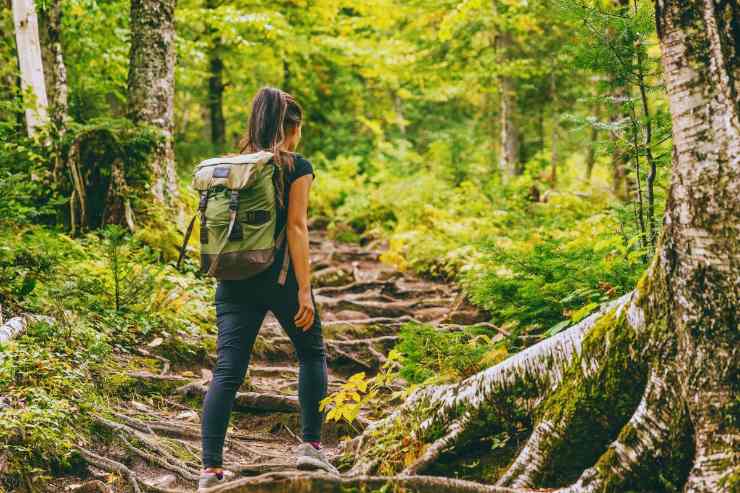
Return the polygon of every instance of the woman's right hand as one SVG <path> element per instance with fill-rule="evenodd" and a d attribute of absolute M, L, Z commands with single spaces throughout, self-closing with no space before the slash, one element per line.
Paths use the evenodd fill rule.
<path fill-rule="evenodd" d="M 299 288 L 298 295 L 298 310 L 294 318 L 294 321 L 297 326 L 304 331 L 308 331 L 312 327 L 315 315 L 313 303 L 310 286 L 306 288 Z"/>

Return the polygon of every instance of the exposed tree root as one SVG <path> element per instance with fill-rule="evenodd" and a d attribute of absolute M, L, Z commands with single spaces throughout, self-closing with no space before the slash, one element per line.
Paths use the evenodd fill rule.
<path fill-rule="evenodd" d="M 127 479 L 132 488 L 135 493 L 143 493 L 136 474 L 126 466 L 118 462 L 98 455 L 93 452 L 79 446 L 77 449 L 85 460 L 90 464 L 112 473 L 118 474 Z"/>
<path fill-rule="evenodd" d="M 359 319 L 335 320 L 322 321 L 323 326 L 343 325 L 354 326 L 359 326 L 382 325 L 388 327 L 397 327 L 408 322 L 422 323 L 422 322 L 409 315 L 405 315 L 400 317 L 372 317 Z"/>
<path fill-rule="evenodd" d="M 169 394 L 190 381 L 189 379 L 178 375 L 157 374 L 141 371 L 143 372 L 133 372 L 127 373 L 127 376 L 136 382 L 137 390 L 145 394 Z"/>
<path fill-rule="evenodd" d="M 99 480 L 91 480 L 84 483 L 76 487 L 72 491 L 75 493 L 113 493 L 112 489 L 107 485 L 103 482 Z"/>
<path fill-rule="evenodd" d="M 128 449 L 132 452 L 148 462 L 159 466 L 165 469 L 175 473 L 188 480 L 197 480 L 199 475 L 197 471 L 189 467 L 183 462 L 174 456 L 157 440 L 155 435 L 147 435 L 125 424 L 113 422 L 102 417 L 98 416 L 95 421 L 106 427 L 119 433 L 122 440 Z M 144 451 L 132 445 L 126 438 L 126 436 L 131 436 L 141 443 L 145 445 L 151 452 Z"/>
<path fill-rule="evenodd" d="M 640 404 L 627 424 L 622 430 L 618 439 L 613 442 L 597 462 L 595 466 L 585 470 L 577 482 L 558 491 L 562 493 L 595 493 L 605 491 L 626 491 L 646 486 L 652 476 L 656 489 L 660 484 L 657 477 L 665 463 L 670 457 L 676 444 L 672 437 L 675 432 L 673 424 L 685 416 L 685 410 L 680 407 L 675 392 L 677 382 L 668 383 L 662 378 L 652 374 L 648 382 Z"/>
<path fill-rule="evenodd" d="M 86 462 L 105 471 L 119 475 L 126 478 L 134 493 L 142 493 L 144 490 L 152 493 L 186 493 L 181 490 L 170 489 L 147 483 L 138 477 L 136 473 L 123 464 L 119 462 L 101 456 L 78 445 L 77 449 Z"/>
<path fill-rule="evenodd" d="M 377 491 L 417 493 L 515 493 L 515 490 L 462 480 L 431 476 L 395 476 L 391 477 L 373 476 L 340 477 L 321 473 L 305 473 L 283 472 L 281 473 L 270 473 L 251 478 L 243 478 L 210 490 L 209 493 L 341 493 L 351 490 L 364 491 Z"/>
<path fill-rule="evenodd" d="M 381 336 L 373 338 L 349 340 L 333 339 L 324 341 L 329 364 L 334 368 L 350 366 L 350 371 L 373 371 L 378 369 L 386 360 L 384 352 L 390 349 L 398 338 L 397 336 Z M 279 336 L 270 338 L 263 338 L 265 349 L 262 354 L 277 354 L 288 355 L 293 353 L 291 340 L 287 337 Z M 376 345 L 382 347 L 383 351 L 376 349 Z"/>
<path fill-rule="evenodd" d="M 242 476 L 254 476 L 268 473 L 293 471 L 298 471 L 294 462 L 288 462 L 284 461 L 276 461 L 259 463 L 243 464 L 227 464 L 226 467 L 231 471 Z"/>
<path fill-rule="evenodd" d="M 537 476 L 543 469 L 546 461 L 549 457 L 547 453 L 549 446 L 550 440 L 562 440 L 563 426 L 544 419 L 537 424 L 524 447 L 502 477 L 497 481 L 496 485 L 517 488 L 532 486 Z"/>
<path fill-rule="evenodd" d="M 414 309 L 420 308 L 426 306 L 423 301 L 412 300 L 410 301 L 396 301 L 392 302 L 378 301 L 357 300 L 342 298 L 329 298 L 317 295 L 316 300 L 322 309 L 328 309 L 334 311 L 350 310 L 365 313 L 370 317 L 390 317 L 413 316 Z"/>
<path fill-rule="evenodd" d="M 250 392 L 238 392 L 234 402 L 234 408 L 237 410 L 244 410 L 272 412 L 298 412 L 300 409 L 297 397 L 277 394 Z M 204 397 L 207 392 L 207 387 L 199 383 L 191 383 L 178 389 L 178 393 L 190 397 L 195 396 L 200 397 Z"/>
<path fill-rule="evenodd" d="M 153 453 L 147 452 L 131 444 L 125 437 L 121 436 L 121 439 L 128 450 L 151 464 L 156 465 L 175 473 L 185 479 L 194 481 L 199 478 L 199 473 L 195 470 L 188 468 L 182 462 L 175 463 L 171 462 L 163 457 Z"/>
<path fill-rule="evenodd" d="M 515 355 L 503 362 L 454 385 L 432 386 L 419 389 L 398 409 L 388 417 L 369 426 L 362 435 L 347 443 L 345 451 L 356 454 L 358 458 L 351 470 L 351 474 L 367 474 L 373 472 L 378 463 L 376 458 L 362 448 L 373 441 L 371 437 L 384 434 L 393 428 L 405 413 L 412 413 L 422 405 L 432 410 L 414 433 L 419 438 L 430 426 L 445 428 L 444 438 L 434 449 L 432 456 L 423 460 L 421 464 L 426 467 L 444 450 L 449 442 L 456 439 L 463 430 L 451 429 L 451 425 L 459 425 L 461 417 L 455 414 L 462 408 L 473 417 L 484 404 L 495 405 L 496 397 L 504 396 L 514 390 L 519 395 L 527 394 L 540 396 L 552 391 L 561 383 L 564 373 L 576 356 L 580 354 L 583 338 L 605 312 L 623 308 L 631 298 L 631 293 L 609 304 L 571 328 Z M 597 362 L 590 361 L 592 368 L 584 368 L 584 372 L 597 371 Z"/>
<path fill-rule="evenodd" d="M 415 475 L 423 471 L 428 467 L 437 461 L 445 449 L 453 447 L 464 432 L 470 419 L 470 414 L 466 414 L 448 426 L 448 433 L 431 444 L 417 460 L 402 471 L 401 475 Z"/>

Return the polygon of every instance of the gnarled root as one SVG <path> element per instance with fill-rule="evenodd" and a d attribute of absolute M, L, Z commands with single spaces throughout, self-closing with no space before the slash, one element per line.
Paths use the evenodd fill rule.
<path fill-rule="evenodd" d="M 350 474 L 367 474 L 373 472 L 379 461 L 364 449 L 373 444 L 373 437 L 387 434 L 406 417 L 415 413 L 423 406 L 426 417 L 413 432 L 415 438 L 422 439 L 425 432 L 430 429 L 444 429 L 443 438 L 426 450 L 418 464 L 418 468 L 428 467 L 464 431 L 471 436 L 476 434 L 466 423 L 485 423 L 486 419 L 478 420 L 477 414 L 485 407 L 492 407 L 493 414 L 508 415 L 512 404 L 506 397 L 513 394 L 520 397 L 518 406 L 531 407 L 547 392 L 551 392 L 559 386 L 565 373 L 579 353 L 585 336 L 606 313 L 616 311 L 619 315 L 632 296 L 625 295 L 571 328 L 455 385 L 433 386 L 419 389 L 395 412 L 386 418 L 368 427 L 363 434 L 349 442 L 344 451 L 355 454 L 358 459 L 351 470 Z M 588 357 L 583 366 L 584 374 L 596 372 L 600 363 Z M 460 410 L 469 415 L 463 419 Z"/>
<path fill-rule="evenodd" d="M 373 476 L 340 477 L 319 473 L 300 473 L 288 472 L 280 473 L 266 474 L 252 478 L 244 478 L 213 489 L 211 493 L 294 493 L 298 491 L 302 493 L 341 493 L 352 490 L 367 491 L 378 491 L 416 493 L 515 493 L 515 490 L 476 483 L 469 481 L 430 476 L 395 476 L 391 477 Z"/>

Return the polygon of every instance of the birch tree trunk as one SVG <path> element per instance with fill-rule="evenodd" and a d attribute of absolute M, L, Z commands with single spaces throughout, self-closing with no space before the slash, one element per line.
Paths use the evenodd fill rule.
<path fill-rule="evenodd" d="M 21 76 L 21 87 L 24 94 L 26 123 L 29 135 L 35 134 L 38 127 L 42 126 L 48 122 L 48 102 L 45 88 L 44 75 L 39 38 L 38 20 L 33 0 L 13 0 L 12 4 L 18 57 Z"/>
<path fill-rule="evenodd" d="M 51 120 L 59 130 L 64 129 L 64 124 L 68 117 L 68 97 L 67 72 L 62 49 L 61 38 L 62 9 L 61 0 L 50 0 L 45 2 L 44 9 L 39 11 L 39 22 L 42 58 L 44 67 L 45 84 L 49 102 L 49 111 Z"/>
<path fill-rule="evenodd" d="M 174 112 L 175 31 L 174 20 L 176 0 L 131 0 L 131 37 L 130 60 L 128 79 L 128 101 L 130 118 L 135 122 L 148 124 L 160 130 L 163 141 L 149 162 L 153 178 L 151 189 L 153 196 L 163 204 L 174 205 L 178 196 L 173 144 Z"/>
<path fill-rule="evenodd" d="M 672 117 L 674 146 L 673 176 L 664 223 L 665 232 L 655 270 L 664 275 L 661 287 L 668 314 L 666 329 L 675 335 L 677 346 L 676 360 L 682 396 L 694 429 L 695 446 L 694 463 L 684 490 L 706 492 L 731 490 L 727 480 L 734 474 L 735 487 L 740 487 L 740 434 L 737 421 L 738 373 L 740 338 L 738 327 L 740 288 L 740 67 L 740 8 L 736 1 L 718 2 L 711 0 L 657 0 L 656 5 L 657 25 L 661 43 L 664 70 Z"/>

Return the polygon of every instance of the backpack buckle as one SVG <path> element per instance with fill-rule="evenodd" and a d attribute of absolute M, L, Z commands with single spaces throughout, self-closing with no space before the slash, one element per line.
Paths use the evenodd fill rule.
<path fill-rule="evenodd" d="M 200 231 L 200 242 L 203 246 L 208 243 L 208 233 L 206 215 L 206 210 L 208 199 L 208 192 L 208 190 L 201 191 L 198 209 L 200 213 L 201 220 Z"/>

